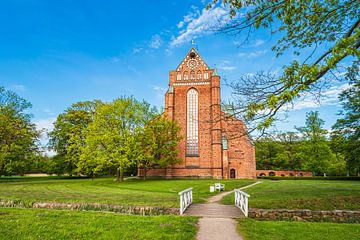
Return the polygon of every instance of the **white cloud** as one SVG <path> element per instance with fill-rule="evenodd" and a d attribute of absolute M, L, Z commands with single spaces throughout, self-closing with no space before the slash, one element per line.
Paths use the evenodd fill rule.
<path fill-rule="evenodd" d="M 194 11 L 184 16 L 183 20 L 178 23 L 177 26 L 180 30 L 181 29 L 176 37 L 174 36 L 170 43 L 170 47 L 178 46 L 190 41 L 200 36 L 212 33 L 212 29 L 217 26 L 225 24 L 229 20 L 228 11 L 221 7 L 216 7 L 209 10 L 204 9 L 200 12 L 198 9 L 193 9 Z"/>
<path fill-rule="evenodd" d="M 149 43 L 148 44 L 149 47 L 153 49 L 157 49 L 160 48 L 163 43 L 163 41 L 160 35 L 159 34 L 155 34 L 154 37 L 153 35 Z"/>
<path fill-rule="evenodd" d="M 325 106 L 338 105 L 339 103 L 338 97 L 341 92 L 349 88 L 351 86 L 347 83 L 339 86 L 333 86 L 331 87 L 327 90 L 321 93 L 321 95 L 320 99 L 317 99 L 308 95 L 295 102 L 290 108 L 294 110 L 297 110 L 311 108 L 317 108 L 323 106 Z"/>
<path fill-rule="evenodd" d="M 139 53 L 144 49 L 140 47 L 136 48 L 133 48 L 132 53 L 135 54 Z"/>
<path fill-rule="evenodd" d="M 247 53 L 240 53 L 239 52 L 238 57 L 247 58 L 255 58 L 263 55 L 267 53 L 269 51 L 267 50 L 258 50 L 253 52 Z"/>
<path fill-rule="evenodd" d="M 8 87 L 7 88 L 13 91 L 20 92 L 25 92 L 27 90 L 25 86 L 20 84 L 16 84 L 12 85 Z"/>
<path fill-rule="evenodd" d="M 257 47 L 262 45 L 266 42 L 264 40 L 260 39 L 256 39 L 253 45 L 255 47 Z"/>
<path fill-rule="evenodd" d="M 48 145 L 49 140 L 48 133 L 53 130 L 54 127 L 53 124 L 56 120 L 56 118 L 49 118 L 45 119 L 41 119 L 34 122 L 36 126 L 37 129 L 42 131 L 42 133 L 40 139 L 40 143 L 41 147 L 45 149 L 45 154 L 49 156 L 52 156 L 56 154 L 55 152 L 46 148 L 47 143 Z"/>
<path fill-rule="evenodd" d="M 235 70 L 237 67 L 233 65 L 231 61 L 226 60 L 222 60 L 217 68 L 220 70 L 229 71 Z"/>

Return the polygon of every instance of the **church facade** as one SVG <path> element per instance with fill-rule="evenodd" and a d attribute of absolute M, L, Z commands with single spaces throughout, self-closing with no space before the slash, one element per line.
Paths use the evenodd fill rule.
<path fill-rule="evenodd" d="M 243 122 L 226 113 L 221 110 L 220 85 L 220 78 L 215 69 L 211 69 L 200 56 L 194 48 L 191 48 L 177 68 L 169 72 L 169 88 L 165 95 L 165 113 L 167 117 L 178 122 L 181 128 L 182 139 L 178 145 L 180 157 L 183 162 L 164 169 L 160 168 L 156 168 L 150 169 L 147 173 L 148 176 L 176 177 L 190 177 L 223 179 L 236 178 L 256 178 L 255 148 L 251 141 L 246 134 L 246 127 Z M 139 168 L 138 173 L 139 177 L 143 175 L 143 169 Z"/>

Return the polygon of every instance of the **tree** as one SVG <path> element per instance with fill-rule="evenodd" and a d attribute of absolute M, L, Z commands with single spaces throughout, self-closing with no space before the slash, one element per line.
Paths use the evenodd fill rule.
<path fill-rule="evenodd" d="M 102 102 L 98 100 L 93 101 L 77 102 L 67 109 L 63 113 L 58 116 L 56 121 L 54 124 L 54 128 L 49 134 L 50 138 L 49 145 L 51 149 L 55 150 L 60 157 L 53 160 L 56 162 L 60 162 L 57 160 L 62 159 L 67 166 L 66 171 L 71 176 L 73 172 L 79 159 L 80 154 L 81 150 L 85 143 L 85 136 L 89 123 L 93 121 L 94 116 L 96 107 Z"/>
<path fill-rule="evenodd" d="M 85 145 L 81 153 L 79 166 L 80 170 L 85 169 L 93 174 L 105 168 L 112 167 L 117 168 L 117 181 L 123 181 L 123 174 L 126 168 L 136 163 L 130 158 L 134 155 L 132 150 L 136 132 L 138 128 L 143 126 L 148 121 L 147 117 L 150 110 L 150 105 L 145 102 L 140 102 L 132 97 L 123 97 L 117 99 L 110 103 L 98 105 L 95 112 L 94 121 L 89 124 L 88 131 L 86 131 Z"/>
<path fill-rule="evenodd" d="M 263 132 L 276 120 L 276 116 L 280 109 L 289 107 L 297 99 L 307 93 L 315 93 L 325 84 L 328 77 L 334 78 L 332 75 L 334 70 L 338 69 L 342 63 L 359 61 L 360 57 L 360 1 L 352 0 L 306 0 L 298 1 L 276 0 L 271 1 L 263 0 L 232 1 L 228 0 L 213 0 L 208 6 L 208 10 L 220 3 L 229 9 L 229 20 L 225 23 L 220 23 L 218 30 L 224 33 L 239 36 L 244 30 L 247 41 L 250 37 L 252 31 L 260 29 L 269 29 L 271 34 L 279 34 L 281 39 L 271 48 L 278 57 L 289 49 L 303 61 L 295 60 L 283 67 L 282 71 L 279 75 L 261 72 L 256 74 L 242 76 L 240 81 L 234 82 L 232 86 L 237 99 L 233 104 L 234 111 L 252 126 L 252 130 L 257 129 Z"/>
<path fill-rule="evenodd" d="M 304 168 L 315 173 L 323 173 L 327 171 L 330 166 L 330 162 L 334 161 L 335 157 L 330 148 L 327 142 L 325 134 L 328 132 L 322 128 L 324 121 L 319 118 L 319 113 L 316 111 L 312 111 L 306 114 L 306 126 L 302 127 L 298 127 L 297 129 L 303 136 L 303 141 L 300 147 L 300 155 L 304 164 Z"/>
<path fill-rule="evenodd" d="M 31 107 L 30 103 L 13 92 L 5 90 L 3 87 L 0 87 L 0 176 L 4 174 L 21 174 L 21 175 L 30 170 L 31 164 L 38 152 L 37 142 L 40 136 L 40 131 L 37 130 L 35 125 L 31 121 L 31 116 L 25 112 Z"/>
<path fill-rule="evenodd" d="M 146 178 L 146 174 L 150 167 L 154 167 L 154 166 L 163 168 L 168 166 L 179 162 L 177 144 L 181 140 L 181 136 L 179 135 L 180 129 L 179 125 L 175 122 L 166 118 L 165 116 L 158 116 L 153 119 L 147 122 L 143 128 L 138 129 L 134 144 L 134 150 L 133 154 L 139 165 L 143 167 L 144 171 L 144 181 Z"/>
<path fill-rule="evenodd" d="M 356 174 L 360 172 L 360 82 L 359 67 L 360 61 L 348 68 L 348 73 L 346 76 L 350 83 L 350 87 L 342 92 L 339 98 L 342 103 L 343 111 L 339 114 L 343 117 L 336 122 L 333 126 L 332 139 L 332 147 L 337 153 L 341 153 L 345 159 L 348 171 L 348 175 L 350 172 Z"/>

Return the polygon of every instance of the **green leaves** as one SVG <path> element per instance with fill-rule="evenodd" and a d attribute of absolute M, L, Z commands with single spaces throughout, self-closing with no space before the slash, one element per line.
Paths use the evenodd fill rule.
<path fill-rule="evenodd" d="M 40 136 L 40 131 L 37 130 L 35 125 L 31 121 L 31 116 L 25 112 L 31 107 L 30 103 L 13 92 L 7 91 L 2 87 L 0 87 L 0 176 L 4 174 L 23 174 L 30 170 L 33 161 L 38 152 L 37 142 Z"/>
<path fill-rule="evenodd" d="M 219 32 L 241 36 L 242 31 L 246 31 L 246 40 L 250 39 L 253 29 L 270 29 L 272 34 L 279 34 L 280 38 L 271 49 L 277 57 L 289 50 L 303 61 L 293 61 L 283 67 L 283 71 L 274 78 L 263 74 L 253 74 L 252 78 L 246 77 L 241 77 L 241 82 L 234 84 L 234 95 L 238 97 L 236 109 L 249 124 L 253 124 L 249 130 L 257 129 L 263 132 L 270 126 L 271 119 L 275 119 L 280 108 L 286 108 L 297 100 L 299 96 L 303 93 L 316 91 L 320 81 L 329 76 L 330 72 L 349 59 L 349 62 L 354 62 L 360 59 L 360 1 L 348 0 L 342 1 L 336 0 L 314 1 L 310 0 L 296 1 L 275 0 L 271 1 L 262 0 L 258 1 L 242 1 L 214 0 L 208 5 L 208 9 L 221 4 L 228 10 L 232 20 L 225 25 L 220 23 Z"/>

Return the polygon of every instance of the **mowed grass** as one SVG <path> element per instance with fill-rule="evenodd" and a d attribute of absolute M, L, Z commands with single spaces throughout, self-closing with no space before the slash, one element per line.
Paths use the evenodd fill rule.
<path fill-rule="evenodd" d="M 174 207 L 179 207 L 179 197 L 178 192 L 193 186 L 193 193 L 194 203 L 198 203 L 205 202 L 208 197 L 217 193 L 209 193 L 209 186 L 216 182 L 220 182 L 226 184 L 226 189 L 230 190 L 253 183 L 253 180 L 155 180 L 145 180 L 132 179 L 118 184 L 113 178 L 79 179 L 73 179 L 42 177 L 35 178 L 27 177 L 19 177 L 15 178 L 0 178 L 0 200 L 20 200 L 26 203 L 39 202 L 89 203 L 97 203 L 127 205 L 153 206 Z"/>
<path fill-rule="evenodd" d="M 165 216 L 129 216 L 110 213 L 72 211 L 52 210 L 5 208 L 0 208 L 0 239 L 92 239 L 189 239 L 194 239 L 196 232 L 196 228 L 197 218 L 193 217 Z"/>
<path fill-rule="evenodd" d="M 250 208 L 279 209 L 300 209 L 323 210 L 345 209 L 356 210 L 360 209 L 360 181 L 345 181 L 323 180 L 281 180 L 277 181 L 265 180 L 260 180 L 264 182 L 253 187 L 243 190 L 250 194 L 249 204 Z M 234 204 L 234 193 L 225 197 L 222 201 L 225 204 Z"/>
<path fill-rule="evenodd" d="M 305 240 L 337 240 L 341 239 L 352 240 L 358 240 L 360 236 L 360 228 L 358 224 L 331 223 L 313 222 L 294 222 L 272 221 L 259 221 L 252 219 L 241 219 L 239 222 L 239 230 L 242 236 L 244 236 L 246 240 L 256 240 L 260 239 L 265 240 L 296 240 L 300 239 Z"/>

